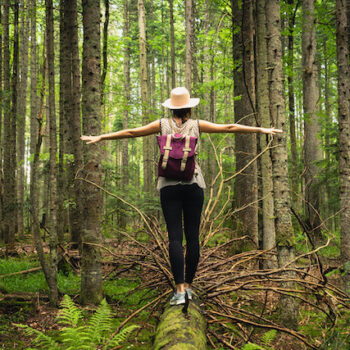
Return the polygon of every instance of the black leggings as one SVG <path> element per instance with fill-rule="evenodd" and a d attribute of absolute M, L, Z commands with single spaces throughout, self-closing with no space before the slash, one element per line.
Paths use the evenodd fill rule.
<path fill-rule="evenodd" d="M 179 184 L 165 187 L 160 190 L 161 205 L 166 223 L 169 237 L 169 251 L 171 267 L 176 284 L 183 283 L 192 283 L 197 267 L 200 255 L 199 250 L 199 230 L 201 213 L 203 205 L 204 197 L 203 189 L 196 184 L 186 185 Z M 182 243 L 183 237 L 183 225 L 186 239 L 186 257 L 184 258 Z M 184 264 L 186 265 L 185 278 L 184 277 Z M 184 225 L 182 223 L 182 216 Z"/>

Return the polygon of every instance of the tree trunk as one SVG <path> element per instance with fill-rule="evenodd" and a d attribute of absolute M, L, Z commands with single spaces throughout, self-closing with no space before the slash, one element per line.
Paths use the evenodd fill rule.
<path fill-rule="evenodd" d="M 16 168 L 16 116 L 17 94 L 17 83 L 18 77 L 17 73 L 18 65 L 18 2 L 16 1 L 14 5 L 14 24 L 13 47 L 13 62 L 12 85 L 10 89 L 10 57 L 9 34 L 9 2 L 5 0 L 3 4 L 4 6 L 4 25 L 3 29 L 4 41 L 4 163 L 3 167 L 4 171 L 4 206 L 3 210 L 4 231 L 4 235 L 7 253 L 11 253 L 14 249 L 16 226 L 16 204 L 15 170 Z M 10 95 L 12 89 L 12 99 Z"/>
<path fill-rule="evenodd" d="M 192 80 L 192 52 L 191 48 L 192 26 L 192 0 L 186 0 L 185 3 L 185 11 L 186 33 L 186 44 L 185 65 L 185 85 L 187 89 L 191 92 Z"/>
<path fill-rule="evenodd" d="M 257 56 L 257 109 L 259 120 L 262 126 L 267 127 L 271 125 L 269 110 L 268 79 L 267 62 L 266 27 L 265 0 L 257 0 Z M 273 194 L 272 165 L 270 151 L 266 151 L 261 157 L 261 172 L 262 194 L 262 249 L 272 249 L 275 245 L 274 207 Z M 268 144 L 266 135 L 260 135 L 259 141 L 261 150 L 264 150 Z M 264 261 L 265 268 L 275 268 L 277 262 L 272 259 Z"/>
<path fill-rule="evenodd" d="M 280 18 L 280 5 L 278 0 L 267 0 L 266 5 L 268 61 L 269 73 L 269 97 L 270 103 L 269 107 L 272 122 L 275 127 L 283 130 L 283 133 L 274 136 L 274 146 L 276 146 L 272 151 L 273 176 L 275 219 L 276 242 L 278 257 L 278 263 L 280 267 L 292 261 L 294 257 L 295 243 L 294 233 L 291 221 L 288 176 L 288 162 L 286 138 L 286 119 L 283 78 L 282 65 L 281 21 Z M 281 322 L 286 326 L 291 328 L 296 329 L 298 325 L 298 306 L 295 298 L 287 296 L 281 296 L 279 305 Z M 288 283 L 285 287 L 291 286 Z"/>
<path fill-rule="evenodd" d="M 129 114 L 130 96 L 130 42 L 126 40 L 124 48 L 124 62 L 123 66 L 124 80 L 124 110 L 123 129 L 127 129 L 128 127 Z M 128 186 L 129 182 L 129 163 L 128 144 L 128 140 L 124 139 L 122 142 L 122 181 L 124 190 Z M 123 37 L 128 39 L 129 35 L 129 0 L 124 0 L 124 18 Z"/>
<path fill-rule="evenodd" d="M 253 14 L 253 7 L 251 2 L 243 2 L 242 8 L 239 8 L 238 2 L 231 0 L 232 8 L 235 18 L 235 27 L 242 25 L 240 33 L 234 34 L 233 39 L 233 50 L 235 63 L 242 62 L 242 66 L 236 65 L 234 72 L 234 93 L 236 97 L 242 97 L 235 102 L 235 122 L 247 125 L 255 125 L 255 105 L 254 58 L 253 36 L 254 34 Z M 247 207 L 239 211 L 236 217 L 236 227 L 239 234 L 244 235 L 248 234 L 251 238 L 255 246 L 258 247 L 258 219 L 257 190 L 257 164 L 255 161 L 241 174 L 236 177 L 234 188 L 235 194 L 235 208 L 238 209 L 243 207 Z M 235 134 L 236 171 L 239 171 L 247 165 L 256 155 L 256 134 Z"/>
<path fill-rule="evenodd" d="M 171 66 L 171 87 L 172 89 L 176 87 L 175 77 L 176 77 L 175 55 L 175 44 L 174 23 L 174 16 L 173 12 L 174 12 L 173 0 L 169 0 L 169 11 L 170 19 L 169 17 L 170 23 L 170 46 Z"/>
<path fill-rule="evenodd" d="M 319 241 L 321 237 L 319 209 L 320 207 L 320 186 L 317 177 L 319 174 L 319 169 L 316 163 L 322 159 L 322 152 L 321 141 L 319 137 L 320 131 L 320 126 L 318 118 L 319 106 L 319 89 L 317 85 L 318 81 L 318 70 L 316 60 L 316 45 L 314 17 L 314 0 L 303 0 L 303 21 L 302 43 L 303 65 L 303 96 L 304 118 L 304 157 L 305 169 L 304 173 L 305 179 L 305 205 L 306 213 L 310 228 L 313 233 L 312 237 Z"/>
<path fill-rule="evenodd" d="M 337 46 L 338 84 L 338 112 L 339 134 L 339 162 L 340 184 L 340 206 L 341 210 L 340 214 L 341 248 L 341 258 L 344 269 L 342 276 L 344 290 L 348 292 L 350 291 L 350 199 L 350 77 L 349 56 L 349 44 L 348 23 L 346 15 L 346 6 L 344 0 L 336 0 L 336 18 L 337 26 L 336 30 Z"/>
<path fill-rule="evenodd" d="M 85 135 L 97 135 L 101 133 L 100 84 L 100 61 L 101 57 L 100 42 L 100 2 L 92 0 L 82 0 L 83 16 L 83 29 L 84 33 L 83 48 L 82 77 L 82 97 L 83 131 Z M 99 248 L 93 245 L 101 242 L 101 221 L 102 199 L 100 191 L 94 186 L 88 183 L 83 184 L 84 205 L 82 213 L 85 222 L 82 239 L 82 257 L 81 280 L 81 302 L 85 304 L 89 303 L 98 304 L 102 297 L 101 253 Z M 101 154 L 99 145 L 88 145 L 85 149 L 85 154 L 84 177 L 88 180 L 100 186 L 101 180 Z"/>
<path fill-rule="evenodd" d="M 18 227 L 17 231 L 20 238 L 23 238 L 24 232 L 24 212 L 23 208 L 24 204 L 25 174 L 25 161 L 24 157 L 25 153 L 25 134 L 26 116 L 28 75 L 28 51 L 29 29 L 28 2 L 22 0 L 21 4 L 22 14 L 21 20 L 20 39 L 21 44 L 20 47 L 20 75 L 18 94 L 19 99 L 17 114 L 17 120 L 18 126 L 17 130 L 18 134 L 17 150 L 18 176 L 17 180 L 18 206 L 18 220 L 17 218 Z"/>
<path fill-rule="evenodd" d="M 290 136 L 291 158 L 291 203 L 293 207 L 297 206 L 297 209 L 299 209 L 297 196 L 298 192 L 298 174 L 297 167 L 298 163 L 297 154 L 296 131 L 295 126 L 295 103 L 294 80 L 294 35 L 294 31 L 296 12 L 296 8 L 294 9 L 297 5 L 294 4 L 294 0 L 289 0 L 288 3 L 290 7 L 288 14 L 288 24 L 289 28 L 288 39 L 288 53 L 287 57 L 288 65 L 288 75 L 287 79 L 288 87 L 289 116 L 289 130 Z"/>
<path fill-rule="evenodd" d="M 3 104 L 0 104 L 0 165 L 1 163 L 0 170 L 0 241 L 4 241 L 3 214 L 4 199 L 3 197 L 4 191 L 3 164 Z M 3 82 L 3 30 L 0 33 L 0 43 L 1 41 L 0 50 L 0 96 L 2 102 L 4 97 Z M 0 6 L 0 24 L 3 29 L 3 22 L 4 24 L 3 18 L 2 3 Z"/>
<path fill-rule="evenodd" d="M 31 20 L 30 29 L 30 45 L 31 49 L 30 60 L 30 154 L 33 159 L 36 146 L 38 135 L 38 123 L 37 119 L 38 113 L 37 79 L 37 54 L 36 31 L 36 0 L 31 0 L 30 5 L 30 22 Z M 39 207 L 38 195 L 38 191 L 32 192 L 32 189 L 36 189 L 36 184 L 31 183 L 30 198 L 30 202 L 32 206 Z M 31 181 L 38 182 L 38 176 L 32 176 L 33 169 L 31 165 L 30 174 Z M 34 232 L 34 223 L 32 219 L 33 216 L 31 214 L 31 232 Z"/>
<path fill-rule="evenodd" d="M 150 102 L 148 84 L 147 59 L 146 40 L 146 20 L 145 13 L 144 0 L 138 0 L 138 14 L 139 34 L 140 68 L 141 90 L 142 112 L 142 124 L 145 125 L 150 122 L 149 116 Z M 150 193 L 152 189 L 153 175 L 152 148 L 151 137 L 143 137 L 143 158 L 144 180 L 144 193 Z"/>
<path fill-rule="evenodd" d="M 154 350 L 169 350 L 184 349 L 203 350 L 207 349 L 207 344 L 205 332 L 206 330 L 206 321 L 202 314 L 198 305 L 191 301 L 188 308 L 188 313 L 187 318 L 182 312 L 183 306 L 173 306 L 167 307 L 162 315 L 159 323 L 157 327 L 153 349 Z"/>
<path fill-rule="evenodd" d="M 49 287 L 50 293 L 50 301 L 53 305 L 57 305 L 58 301 L 57 274 L 57 266 L 58 262 L 57 249 L 58 240 L 57 242 L 57 173 L 56 158 L 57 148 L 56 125 L 55 92 L 55 74 L 54 37 L 53 0 L 46 0 L 46 19 L 47 41 L 48 78 L 49 86 L 49 114 L 48 116 L 50 125 L 49 140 L 50 138 L 49 175 L 50 184 L 49 191 L 49 205 L 50 215 L 49 219 L 50 247 L 50 283 Z"/>

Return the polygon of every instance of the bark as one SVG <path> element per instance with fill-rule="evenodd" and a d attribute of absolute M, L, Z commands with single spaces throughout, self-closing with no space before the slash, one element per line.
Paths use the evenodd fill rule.
<path fill-rule="evenodd" d="M 57 237 L 57 176 L 56 155 L 57 151 L 56 124 L 55 93 L 55 74 L 54 37 L 53 0 L 46 0 L 46 19 L 47 41 L 48 80 L 49 84 L 49 113 L 48 117 L 50 122 L 49 140 L 50 138 L 49 165 L 49 180 L 50 185 L 49 190 L 49 209 L 50 213 L 49 218 L 49 230 L 50 236 L 49 240 L 50 244 L 50 283 L 49 287 L 50 293 L 50 301 L 53 305 L 57 305 L 58 301 L 57 272 L 58 257 L 57 254 L 57 246 L 58 242 Z"/>
<path fill-rule="evenodd" d="M 18 217 L 17 222 L 18 227 L 17 231 L 20 238 L 23 238 L 24 232 L 24 212 L 23 208 L 24 202 L 25 176 L 24 156 L 25 152 L 25 134 L 26 116 L 27 96 L 28 74 L 28 51 L 29 29 L 29 18 L 27 8 L 28 2 L 21 0 L 21 11 L 22 15 L 21 19 L 20 40 L 21 44 L 20 47 L 20 66 L 19 79 L 18 96 L 17 121 L 18 125 L 17 132 L 18 132 L 17 139 L 17 153 L 18 175 L 17 182 L 18 204 Z"/>
<path fill-rule="evenodd" d="M 140 62 L 141 95 L 142 109 L 142 124 L 145 125 L 150 122 L 149 116 L 150 102 L 148 84 L 147 59 L 146 42 L 146 20 L 145 13 L 144 0 L 138 0 L 138 13 L 139 35 L 139 50 L 140 54 L 139 58 Z M 151 137 L 143 137 L 143 158 L 144 180 L 144 193 L 150 193 L 152 188 L 153 176 L 152 148 Z"/>
<path fill-rule="evenodd" d="M 33 158 L 35 150 L 36 143 L 38 136 L 38 123 L 37 119 L 38 113 L 37 79 L 37 54 L 36 31 L 36 0 L 31 0 L 30 3 L 30 46 L 31 50 L 30 59 L 30 154 Z M 39 207 L 38 198 L 38 191 L 32 192 L 32 188 L 36 188 L 36 184 L 31 183 L 30 198 L 30 203 L 37 208 Z M 32 176 L 32 172 L 33 170 L 31 165 L 31 174 L 30 176 L 33 182 L 38 182 L 38 176 Z M 34 224 L 31 219 L 31 231 L 33 232 L 34 228 Z"/>
<path fill-rule="evenodd" d="M 298 204 L 297 193 L 298 195 L 298 176 L 297 165 L 298 161 L 295 122 L 295 114 L 294 71 L 294 32 L 296 12 L 298 6 L 294 4 L 294 0 L 289 0 L 288 3 L 290 6 L 288 17 L 288 24 L 289 28 L 288 39 L 288 53 L 287 57 L 288 67 L 288 74 L 287 81 L 288 87 L 289 121 L 289 126 L 291 154 L 291 203 L 293 207 Z"/>
<path fill-rule="evenodd" d="M 256 69 L 257 73 L 257 111 L 261 125 L 267 127 L 271 125 L 269 110 L 268 81 L 267 66 L 266 24 L 265 5 L 265 0 L 258 0 L 257 5 L 257 65 Z M 261 158 L 261 173 L 262 195 L 262 249 L 272 249 L 275 245 L 274 207 L 273 194 L 272 166 L 271 155 L 270 151 L 266 151 Z M 264 150 L 268 144 L 266 135 L 260 135 L 259 141 L 261 150 Z M 265 268 L 275 268 L 277 261 L 267 260 L 264 263 Z"/>
<path fill-rule="evenodd" d="M 101 86 L 101 105 L 104 105 L 105 101 L 105 93 L 104 95 L 105 82 L 108 66 L 108 37 L 109 15 L 109 0 L 104 0 L 105 12 L 105 19 L 103 27 L 103 36 L 102 41 L 103 45 L 102 52 L 102 61 L 103 65 L 102 65 Z"/>
<path fill-rule="evenodd" d="M 286 138 L 286 117 L 284 95 L 282 64 L 281 23 L 280 14 L 280 3 L 276 0 L 266 0 L 266 7 L 268 61 L 269 73 L 269 98 L 270 102 L 269 106 L 271 119 L 274 126 L 283 130 L 283 133 L 279 134 L 274 137 L 274 144 L 275 148 L 272 151 L 273 176 L 275 219 L 276 242 L 279 266 L 283 266 L 294 259 L 295 242 L 294 233 L 291 221 L 288 176 L 288 162 Z M 281 322 L 286 326 L 291 328 L 296 329 L 298 325 L 298 308 L 296 299 L 288 296 L 281 296 L 279 304 Z"/>
<path fill-rule="evenodd" d="M 124 48 L 124 62 L 123 66 L 124 80 L 124 110 L 123 129 L 128 129 L 129 111 L 129 106 L 131 101 L 130 94 L 130 44 L 128 40 L 126 40 Z M 122 180 L 123 188 L 127 187 L 129 183 L 129 167 L 128 140 L 124 139 L 122 142 Z M 124 17 L 123 38 L 129 38 L 129 0 L 124 0 Z"/>
<path fill-rule="evenodd" d="M 316 163 L 322 159 L 322 152 L 321 141 L 319 137 L 320 131 L 320 126 L 318 118 L 319 104 L 318 71 L 316 60 L 316 47 L 314 9 L 314 0 L 303 0 L 303 24 L 302 43 L 303 65 L 303 96 L 304 118 L 304 131 L 305 135 L 304 148 L 304 157 L 305 169 L 304 173 L 305 179 L 305 203 L 306 213 L 309 223 L 310 229 L 313 230 L 313 238 L 320 240 L 321 236 L 319 211 L 320 205 L 320 186 L 317 177 L 320 171 Z"/>
<path fill-rule="evenodd" d="M 69 75 L 71 83 L 69 87 L 71 89 L 68 97 L 68 101 L 71 105 L 67 119 L 69 127 L 69 137 L 70 141 L 69 148 L 74 157 L 74 162 L 70 166 L 70 183 L 74 190 L 73 194 L 75 203 L 70 208 L 70 215 L 71 237 L 72 242 L 81 242 L 82 230 L 84 223 L 84 218 L 82 214 L 82 204 L 83 202 L 81 182 L 74 179 L 82 171 L 83 163 L 83 150 L 80 138 L 81 132 L 81 120 L 80 111 L 81 107 L 80 64 L 79 51 L 78 28 L 78 23 L 77 19 L 78 13 L 76 0 L 66 2 L 68 34 L 68 47 L 71 54 L 69 64 Z"/>
<path fill-rule="evenodd" d="M 174 16 L 173 12 L 174 12 L 173 0 L 169 0 L 169 10 L 170 30 L 170 46 L 171 66 L 171 87 L 172 89 L 176 87 L 176 81 L 175 83 L 176 76 L 175 55 L 175 44 L 174 23 Z"/>
<path fill-rule="evenodd" d="M 349 292 L 350 288 L 350 196 L 350 80 L 349 53 L 349 34 L 348 23 L 346 15 L 346 6 L 345 0 L 336 0 L 336 19 L 337 25 L 336 29 L 337 51 L 338 81 L 338 112 L 339 134 L 339 163 L 340 185 L 340 206 L 342 210 L 340 213 L 341 251 L 341 258 L 344 268 L 344 272 L 342 275 L 344 291 Z"/>
<path fill-rule="evenodd" d="M 185 3 L 185 8 L 186 36 L 186 44 L 185 65 L 185 85 L 187 89 L 191 92 L 192 80 L 192 58 L 191 41 L 192 33 L 192 0 L 186 0 Z"/>
<path fill-rule="evenodd" d="M 4 240 L 3 217 L 3 211 L 4 199 L 3 197 L 4 191 L 3 180 L 4 182 L 3 173 L 3 117 L 3 106 L 4 105 L 0 104 L 0 165 L 1 163 L 0 170 L 0 241 Z M 0 49 L 0 96 L 2 102 L 4 95 L 3 86 L 3 34 L 2 36 L 3 31 L 1 31 L 0 36 L 0 43 L 1 41 Z M 1 28 L 3 25 L 3 15 L 2 6 L 0 6 L 0 22 Z"/>
<path fill-rule="evenodd" d="M 183 306 L 173 306 L 167 307 L 162 315 L 159 323 L 157 327 L 153 349 L 154 350 L 169 350 L 184 349 L 203 350 L 207 349 L 205 332 L 206 330 L 206 321 L 202 314 L 198 305 L 190 301 L 188 309 L 188 316 L 184 315 L 182 311 Z"/>
<path fill-rule="evenodd" d="M 235 122 L 247 125 L 255 125 L 255 99 L 254 54 L 253 40 L 254 32 L 254 26 L 252 14 L 253 10 L 252 2 L 243 2 L 243 7 L 239 9 L 238 2 L 231 0 L 233 12 L 235 15 L 235 26 L 241 26 L 241 31 L 233 36 L 233 49 L 236 66 L 234 70 L 234 95 L 241 98 L 235 102 L 234 108 Z M 241 208 L 247 205 L 247 208 L 239 211 L 236 217 L 236 228 L 240 236 L 248 234 L 251 238 L 255 246 L 258 247 L 258 224 L 257 185 L 257 163 L 255 162 L 241 174 L 237 176 L 234 186 L 235 196 L 234 208 Z M 236 172 L 241 169 L 256 156 L 256 134 L 235 134 Z M 242 62 L 240 65 L 236 63 Z"/>
<path fill-rule="evenodd" d="M 82 0 L 83 18 L 83 36 L 82 89 L 83 132 L 87 135 L 97 135 L 101 133 L 100 85 L 100 61 L 101 57 L 100 40 L 100 3 L 93 0 Z M 101 223 L 102 197 L 100 191 L 95 187 L 85 182 L 83 187 L 84 205 L 82 213 L 84 220 L 84 227 L 82 239 L 82 259 L 81 282 L 81 302 L 85 304 L 89 303 L 98 304 L 102 297 L 101 253 L 99 248 L 88 243 L 99 243 L 101 239 Z M 101 153 L 99 145 L 94 145 L 86 146 L 84 154 L 84 176 L 89 180 L 99 185 L 101 184 Z"/>
<path fill-rule="evenodd" d="M 3 29 L 4 41 L 4 162 L 3 166 L 4 170 L 4 198 L 3 219 L 4 237 L 6 245 L 6 252 L 11 254 L 14 249 L 16 226 L 16 220 L 13 219 L 17 217 L 16 204 L 16 175 L 16 117 L 17 95 L 17 85 L 18 77 L 17 73 L 18 65 L 18 2 L 14 2 L 14 23 L 13 46 L 13 62 L 12 83 L 10 87 L 10 57 L 9 34 L 9 2 L 5 0 L 3 4 L 4 6 L 4 25 Z M 12 91 L 12 96 L 10 95 Z"/>

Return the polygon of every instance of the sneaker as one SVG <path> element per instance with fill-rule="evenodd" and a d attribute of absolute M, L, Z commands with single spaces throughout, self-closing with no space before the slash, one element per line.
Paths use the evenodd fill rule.
<path fill-rule="evenodd" d="M 185 299 L 186 292 L 179 292 L 178 294 L 176 291 L 170 300 L 170 305 L 176 305 L 185 304 L 186 300 Z"/>
<path fill-rule="evenodd" d="M 192 300 L 193 298 L 193 294 L 192 289 L 188 288 L 186 288 L 185 291 L 187 294 L 189 300 Z"/>

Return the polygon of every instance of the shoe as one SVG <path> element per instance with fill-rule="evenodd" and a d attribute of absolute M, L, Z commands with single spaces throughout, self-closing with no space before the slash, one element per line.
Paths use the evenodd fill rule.
<path fill-rule="evenodd" d="M 188 288 L 186 288 L 185 291 L 187 294 L 189 300 L 192 300 L 193 298 L 193 294 L 192 289 Z"/>
<path fill-rule="evenodd" d="M 185 304 L 186 300 L 185 299 L 186 292 L 179 292 L 178 294 L 176 291 L 170 300 L 170 305 L 178 305 Z"/>

